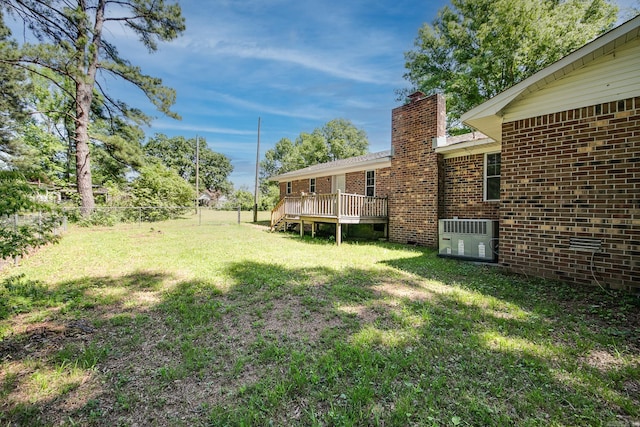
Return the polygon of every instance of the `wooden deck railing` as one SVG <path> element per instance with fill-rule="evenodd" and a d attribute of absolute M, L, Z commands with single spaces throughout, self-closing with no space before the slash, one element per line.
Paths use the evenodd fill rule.
<path fill-rule="evenodd" d="M 339 194 L 340 198 L 340 210 L 339 217 L 377 218 L 386 217 L 388 214 L 388 209 L 387 198 L 366 196 L 353 194 Z"/>
<path fill-rule="evenodd" d="M 301 216 L 322 217 L 332 218 L 340 220 L 340 218 L 386 218 L 388 214 L 388 203 L 387 198 L 379 197 L 375 197 L 337 192 L 332 194 L 318 194 L 298 196 L 287 196 L 282 199 L 271 212 L 271 225 L 272 229 L 280 220 L 287 217 L 292 218 L 297 218 Z"/>
<path fill-rule="evenodd" d="M 287 216 L 299 216 L 301 212 L 301 196 L 286 196 L 280 200 L 276 206 L 271 212 L 271 220 L 270 224 L 272 231 L 275 226 L 280 221 Z"/>
<path fill-rule="evenodd" d="M 277 223 L 283 218 L 285 217 L 285 210 L 286 198 L 282 198 L 277 204 L 271 211 L 271 216 L 270 227 L 272 231 Z"/>
<path fill-rule="evenodd" d="M 302 209 L 301 214 L 307 216 L 322 216 L 331 217 L 336 216 L 336 194 L 320 194 L 316 195 L 306 195 L 302 196 Z"/>

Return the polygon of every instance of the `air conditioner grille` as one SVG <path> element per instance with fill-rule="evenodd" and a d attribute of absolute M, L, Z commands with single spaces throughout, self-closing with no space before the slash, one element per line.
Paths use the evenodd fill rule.
<path fill-rule="evenodd" d="M 444 233 L 469 234 L 476 234 L 487 235 L 487 221 L 461 220 L 442 220 L 444 228 Z"/>

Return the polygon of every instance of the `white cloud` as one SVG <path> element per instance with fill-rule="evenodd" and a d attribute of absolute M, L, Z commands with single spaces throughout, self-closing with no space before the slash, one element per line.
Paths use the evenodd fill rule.
<path fill-rule="evenodd" d="M 198 124 L 198 125 L 182 123 L 173 121 L 171 122 L 159 120 L 153 122 L 153 129 L 160 129 L 178 131 L 185 131 L 201 133 L 232 135 L 251 135 L 257 132 L 254 130 L 248 130 L 228 128 L 223 128 L 214 126 L 210 126 Z"/>
<path fill-rule="evenodd" d="M 327 116 L 330 112 L 314 106 L 283 108 L 274 107 L 274 106 L 251 101 L 230 95 L 216 92 L 209 92 L 217 99 L 229 105 L 258 112 L 262 114 L 269 114 L 287 117 L 317 120 Z"/>
<path fill-rule="evenodd" d="M 358 66 L 347 63 L 347 59 L 343 56 L 337 55 L 331 55 L 331 53 L 302 51 L 294 49 L 277 48 L 248 43 L 244 44 L 232 43 L 226 43 L 213 45 L 208 51 L 212 54 L 216 54 L 251 59 L 274 61 L 292 64 L 327 74 L 336 77 L 363 83 L 385 84 L 388 76 L 381 75 L 376 69 L 364 65 Z"/>

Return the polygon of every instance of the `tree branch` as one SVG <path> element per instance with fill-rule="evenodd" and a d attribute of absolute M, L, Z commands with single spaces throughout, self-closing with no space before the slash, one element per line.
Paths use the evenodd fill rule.
<path fill-rule="evenodd" d="M 52 83 L 68 96 L 72 97 L 75 95 L 70 92 L 63 86 L 55 80 L 49 76 L 39 71 L 22 63 L 26 63 L 40 66 L 47 69 L 60 74 L 67 78 L 73 79 L 70 75 L 64 74 L 63 75 L 62 70 L 52 67 L 47 64 L 40 62 L 36 60 L 25 60 L 25 59 L 13 61 L 9 60 L 0 59 L 0 62 L 13 65 L 21 68 L 29 72 L 44 78 Z"/>

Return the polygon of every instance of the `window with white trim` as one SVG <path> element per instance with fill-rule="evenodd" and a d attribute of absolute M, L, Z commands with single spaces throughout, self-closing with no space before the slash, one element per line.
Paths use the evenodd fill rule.
<path fill-rule="evenodd" d="M 309 192 L 311 193 L 315 193 L 316 191 L 316 178 L 310 178 L 309 183 Z"/>
<path fill-rule="evenodd" d="M 501 152 L 496 153 L 489 153 L 485 154 L 484 199 L 486 201 L 495 201 L 500 200 L 500 185 L 501 163 Z"/>
<path fill-rule="evenodd" d="M 373 197 L 375 194 L 375 170 L 371 170 L 366 172 L 365 191 L 365 195 L 368 196 Z"/>
<path fill-rule="evenodd" d="M 292 190 L 292 185 L 291 181 L 288 181 L 286 184 L 286 194 L 291 194 Z"/>

